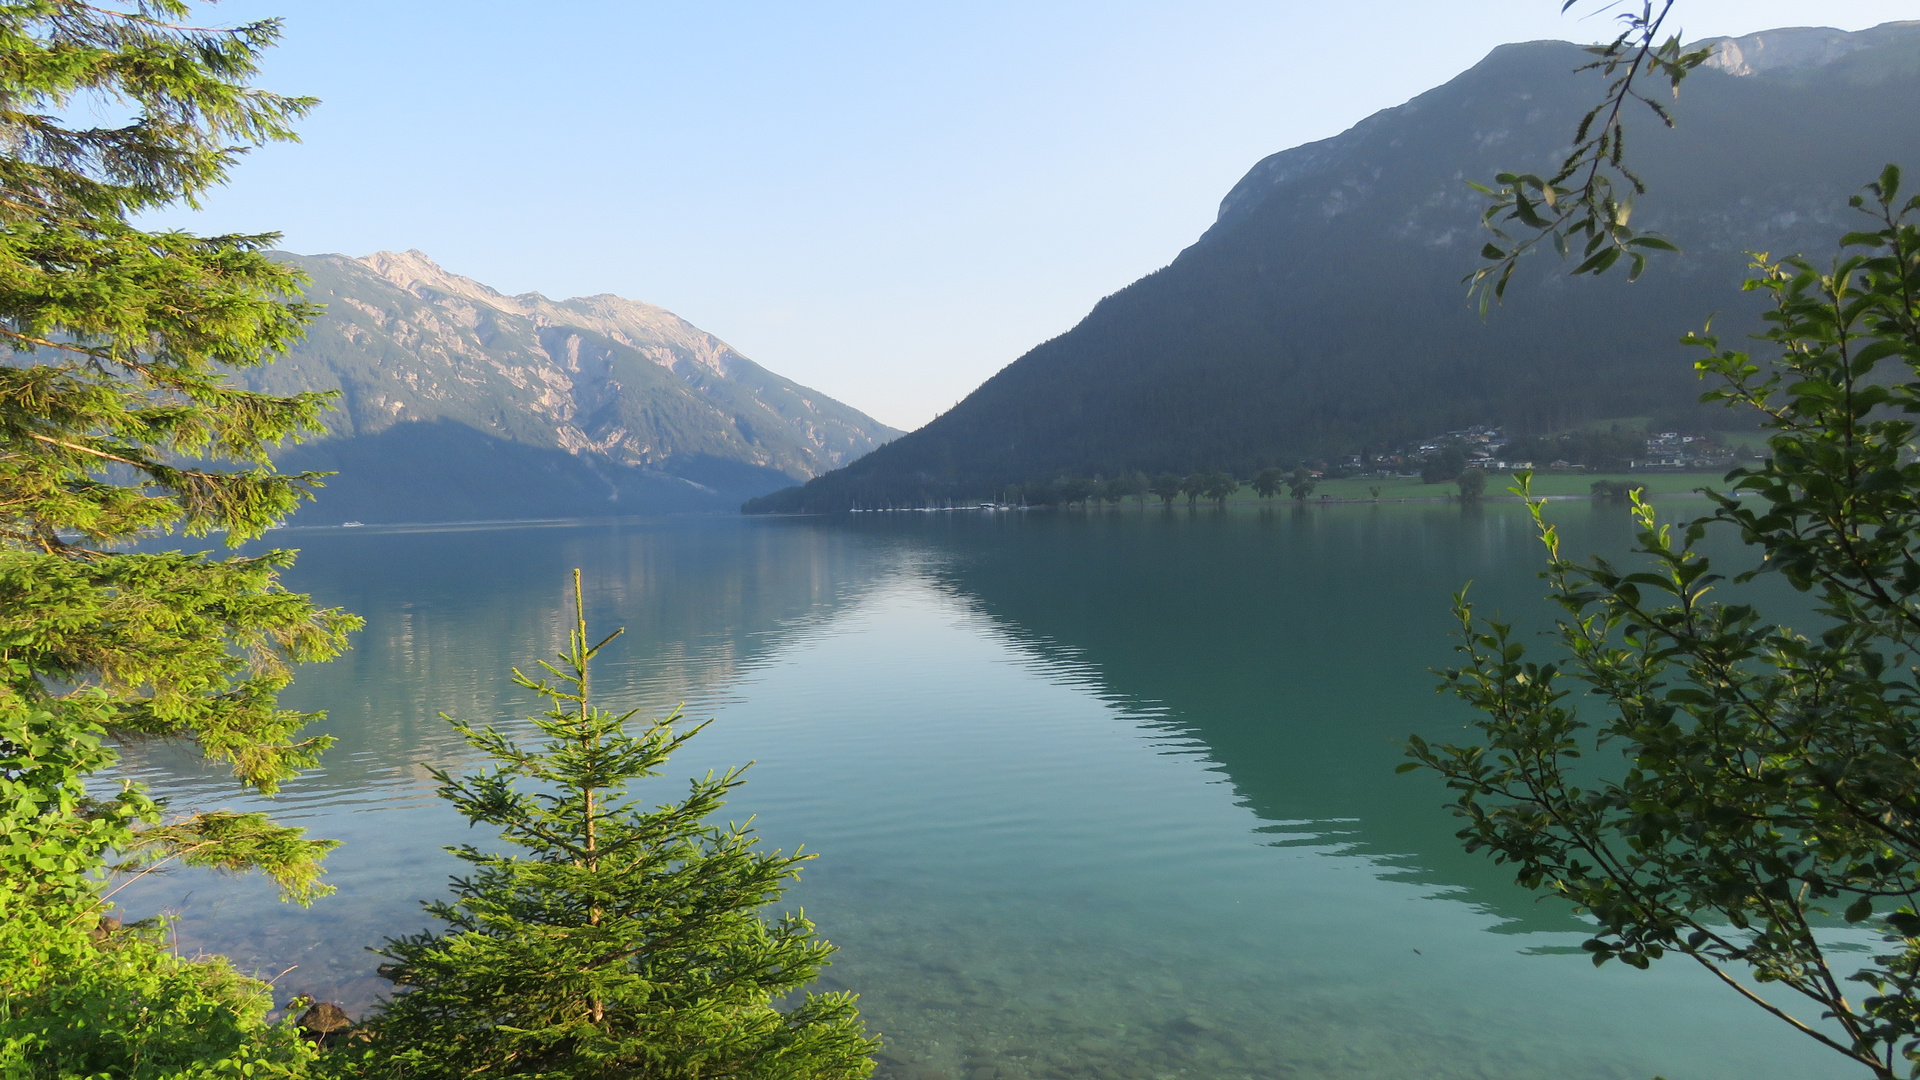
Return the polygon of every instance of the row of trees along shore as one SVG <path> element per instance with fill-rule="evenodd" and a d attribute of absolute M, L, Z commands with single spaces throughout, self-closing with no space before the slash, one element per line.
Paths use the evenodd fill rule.
<path fill-rule="evenodd" d="M 258 537 L 322 485 L 320 475 L 276 475 L 266 455 L 274 444 L 319 432 L 329 394 L 276 396 L 235 389 L 227 372 L 270 361 L 314 316 L 294 271 L 265 257 L 274 235 L 201 236 L 136 228 L 138 213 L 203 197 L 249 146 L 293 138 L 292 123 L 314 104 L 250 87 L 260 56 L 280 35 L 277 20 L 206 30 L 186 0 L 134 0 L 116 9 L 70 0 L 0 0 L 0 332 L 15 354 L 0 370 L 0 1075 L 15 1080 L 357 1077 L 732 1078 L 860 1080 L 872 1071 L 872 1050 L 850 994 L 799 995 L 833 952 L 803 917 L 765 917 L 805 859 L 756 847 L 751 830 L 707 824 L 742 773 L 695 780 L 682 800 L 645 809 L 624 794 L 699 731 L 674 716 L 642 722 L 592 705 L 588 668 L 600 648 L 577 617 L 564 653 L 514 680 L 548 706 L 527 744 L 488 728 L 454 725 L 494 766 L 461 778 L 437 772 L 442 794 L 471 820 L 496 829 L 507 851 L 457 850 L 469 869 L 446 902 L 428 905 L 440 928 L 382 945 L 395 995 L 356 1025 L 331 1004 L 298 1002 L 274 1023 L 272 989 L 217 958 L 187 959 L 165 944 L 164 924 L 122 924 L 112 900 L 125 881 L 169 864 L 265 873 L 297 904 L 325 895 L 321 861 L 334 844 L 262 815 L 166 806 L 136 784 L 99 784 L 122 739 L 168 739 L 190 745 L 262 795 L 316 762 L 330 740 L 301 733 L 316 716 L 277 707 L 294 666 L 337 656 L 360 621 L 281 586 L 292 551 L 226 555 L 129 550 L 142 536 L 221 537 L 230 550 Z M 103 101 L 132 113 L 122 126 L 73 127 Z"/>
<path fill-rule="evenodd" d="M 1151 497 L 1169 508 L 1183 498 L 1190 507 L 1204 501 L 1222 505 L 1245 488 L 1264 501 L 1283 496 L 1302 502 L 1315 493 L 1324 475 L 1301 465 L 1290 470 L 1275 467 L 1263 469 L 1245 481 L 1223 471 L 1193 473 L 1185 476 L 1166 473 L 1151 477 L 1141 472 L 1109 479 L 1064 477 L 1050 482 L 1011 486 L 1002 493 L 1001 500 L 1009 505 L 1088 505 L 1098 502 L 1114 505 L 1131 499 L 1144 506 Z M 1444 480 L 1455 483 L 1461 498 L 1478 498 L 1485 493 L 1487 472 L 1474 466 L 1451 471 Z M 1370 489 L 1377 499 L 1380 488 Z"/>
<path fill-rule="evenodd" d="M 1382 479 L 1385 472 L 1403 478 L 1417 475 L 1424 485 L 1454 484 L 1461 498 L 1480 498 L 1488 489 L 1489 469 L 1468 454 L 1464 444 L 1449 443 L 1423 456 L 1394 454 L 1388 467 L 1371 455 L 1357 455 L 1342 465 L 1325 461 L 1303 462 L 1290 468 L 1264 467 L 1242 476 L 1223 470 L 1205 470 L 1187 474 L 1127 472 L 1112 476 L 1064 476 L 1006 485 L 990 496 L 994 501 L 1011 505 L 1082 505 L 1158 501 L 1169 506 L 1182 499 L 1192 506 L 1204 501 L 1223 503 L 1246 487 L 1262 500 L 1284 496 L 1303 501 L 1329 480 Z M 1546 435 L 1516 437 L 1503 445 L 1502 455 L 1513 460 L 1546 463 L 1547 472 L 1557 467 L 1593 472 L 1626 472 L 1647 455 L 1651 430 L 1614 424 L 1605 430 L 1583 429 Z M 967 498 L 923 494 L 920 500 L 882 500 L 878 506 L 967 504 Z M 1699 438 L 1700 448 L 1709 448 L 1732 461 L 1734 455 L 1717 432 Z M 867 508 L 856 501 L 850 508 Z"/>

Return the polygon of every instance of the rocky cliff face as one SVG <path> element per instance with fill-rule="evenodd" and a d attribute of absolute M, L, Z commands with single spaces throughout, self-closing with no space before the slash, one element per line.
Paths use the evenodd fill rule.
<path fill-rule="evenodd" d="M 283 255 L 311 275 L 307 297 L 326 311 L 289 355 L 248 375 L 253 388 L 275 392 L 338 389 L 342 396 L 325 441 L 290 451 L 283 466 L 339 470 L 317 511 L 303 511 L 300 521 L 339 518 L 403 520 L 729 508 L 743 498 L 845 465 L 899 434 L 856 410 L 763 369 L 715 337 L 661 308 L 608 294 L 554 301 L 535 293 L 511 296 L 445 270 L 419 251 L 363 257 Z M 581 499 L 553 500 L 472 474 L 474 460 L 504 456 L 532 470 L 526 482 L 556 471 L 572 477 Z M 458 505 L 422 510 L 457 488 L 473 493 Z M 424 456 L 434 468 L 396 460 Z"/>
<path fill-rule="evenodd" d="M 1759 32 L 1737 38 L 1729 37 L 1706 39 L 1689 48 L 1712 47 L 1713 53 L 1705 63 L 1707 67 L 1738 76 L 1820 67 L 1858 51 L 1898 41 L 1920 27 L 1920 22 L 1894 22 L 1857 32 L 1846 32 L 1830 28 L 1810 27 L 1785 28 Z"/>

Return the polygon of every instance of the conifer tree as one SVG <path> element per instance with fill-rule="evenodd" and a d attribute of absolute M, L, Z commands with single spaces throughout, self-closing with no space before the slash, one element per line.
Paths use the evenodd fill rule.
<path fill-rule="evenodd" d="M 318 429 L 325 395 L 266 396 L 229 385 L 228 371 L 267 362 L 299 334 L 315 310 L 298 301 L 299 276 L 265 255 L 274 235 L 204 237 L 136 228 L 132 215 L 176 203 L 196 204 L 250 145 L 293 138 L 290 124 L 313 103 L 250 88 L 259 56 L 281 32 L 272 19 L 219 30 L 186 25 L 194 8 L 182 0 L 133 0 L 116 8 L 65 0 L 0 1 L 0 339 L 14 356 L 0 368 L 0 918 L 27 902 L 98 906 L 89 877 L 113 850 L 136 860 L 172 857 L 235 869 L 262 865 L 297 899 L 317 892 L 317 858 L 328 848 L 256 815 L 191 815 L 160 825 L 161 809 L 135 788 L 103 801 L 87 794 L 84 778 L 113 761 L 110 734 L 184 738 L 264 793 L 313 760 L 325 742 L 296 735 L 310 717 L 275 706 L 293 664 L 334 656 L 355 621 L 280 588 L 289 551 L 228 558 L 124 551 L 127 542 L 171 530 L 193 537 L 222 532 L 229 546 L 256 537 L 308 495 L 316 477 L 275 475 L 266 454 L 275 443 Z M 71 119 L 122 110 L 127 122 L 84 127 Z"/>
<path fill-rule="evenodd" d="M 293 665 L 335 655 L 355 621 L 279 586 L 289 551 L 230 557 L 128 550 L 131 541 L 166 533 L 250 540 L 293 509 L 317 478 L 275 475 L 266 454 L 275 443 L 318 428 L 323 395 L 263 396 L 228 384 L 231 370 L 267 362 L 299 334 L 314 310 L 298 301 L 299 277 L 266 256 L 273 235 L 203 237 L 138 229 L 133 216 L 173 204 L 196 205 L 251 145 L 293 138 L 290 124 L 312 104 L 251 88 L 258 58 L 280 35 L 276 20 L 207 30 L 183 0 L 135 0 L 109 5 L 68 0 L 0 0 L 0 344 L 0 662 L 0 1073 L 9 1077 L 290 1075 L 307 1056 L 291 1033 L 266 1029 L 267 989 L 220 963 L 180 960 L 151 932 L 101 919 L 111 894 L 100 886 L 109 856 L 132 868 L 170 860 L 234 870 L 265 868 L 295 900 L 320 893 L 318 859 L 330 846 L 256 814 L 168 812 L 136 785 L 102 798 L 87 780 L 116 761 L 115 741 L 136 736 L 184 739 L 263 793 L 315 759 L 325 742 L 297 735 L 310 717 L 275 705 Z"/>
<path fill-rule="evenodd" d="M 566 651 L 534 678 L 514 669 L 514 681 L 551 704 L 543 715 L 528 718 L 545 741 L 529 747 L 496 730 L 447 719 L 470 744 L 497 764 L 461 779 L 436 769 L 442 792 L 471 822 L 496 827 L 512 852 L 497 854 L 469 845 L 450 850 L 476 870 L 454 881 L 454 900 L 426 905 L 446 929 L 387 941 L 385 973 L 405 988 L 373 1021 L 357 1067 L 395 1077 L 718 1078 L 859 1080 L 870 1073 L 877 1042 L 865 1036 L 852 994 L 809 994 L 798 1004 L 789 998 L 815 977 L 833 950 L 800 913 L 767 922 L 760 914 L 811 855 L 758 851 L 750 827 L 706 823 L 743 779 L 741 768 L 693 780 L 686 799 L 645 810 L 627 794 L 632 783 L 654 775 L 703 725 L 680 728 L 678 711 L 630 734 L 631 712 L 615 714 L 591 703 L 588 666 L 614 635 L 590 645 L 575 571 L 576 618 Z"/>

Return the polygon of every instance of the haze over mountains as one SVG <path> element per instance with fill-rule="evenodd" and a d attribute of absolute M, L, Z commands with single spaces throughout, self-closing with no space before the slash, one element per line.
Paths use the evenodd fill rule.
<path fill-rule="evenodd" d="M 1796 27 L 1718 41 L 1713 61 L 1684 82 L 1675 132 L 1637 115 L 1627 140 L 1633 165 L 1651 187 L 1633 221 L 1684 246 L 1685 255 L 1660 259 L 1643 280 L 1567 278 L 1571 264 L 1537 257 L 1516 278 L 1505 307 L 1483 322 L 1466 303 L 1460 279 L 1477 264 L 1479 199 L 1463 183 L 1507 169 L 1551 174 L 1579 117 L 1603 92 L 1596 75 L 1572 73 L 1588 56 L 1564 41 L 1505 45 L 1453 81 L 1328 139 L 1263 159 L 1223 198 L 1216 224 L 1170 265 L 1102 301 L 1074 329 L 1027 352 L 938 419 L 840 470 L 747 504 L 748 511 L 838 511 L 854 505 L 993 496 L 1007 486 L 1073 475 L 1253 468 L 1378 449 L 1477 423 L 1537 434 L 1604 417 L 1671 416 L 1692 426 L 1725 421 L 1692 405 L 1701 389 L 1677 337 L 1718 313 L 1717 327 L 1730 340 L 1757 326 L 1758 297 L 1738 291 L 1753 250 L 1827 257 L 1854 217 L 1845 200 L 1891 161 L 1920 174 L 1920 23 L 1895 23 L 1856 33 Z"/>
<path fill-rule="evenodd" d="M 277 362 L 246 373 L 250 387 L 280 393 L 326 388 L 343 391 L 326 439 L 288 449 L 277 460 L 282 469 L 336 470 L 316 504 L 301 510 L 298 523 L 403 522 L 733 510 L 743 500 L 844 465 L 898 434 L 869 416 L 756 365 L 720 340 L 659 307 L 606 294 L 558 301 L 533 293 L 511 297 L 443 269 L 419 251 L 363 257 L 282 255 L 312 276 L 306 298 L 327 308 L 305 339 Z"/>

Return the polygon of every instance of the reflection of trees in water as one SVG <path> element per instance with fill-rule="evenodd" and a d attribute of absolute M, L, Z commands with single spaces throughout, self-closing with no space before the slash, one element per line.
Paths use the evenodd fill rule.
<path fill-rule="evenodd" d="M 1264 510 L 1254 513 L 1164 511 L 1034 515 L 1018 522 L 954 521 L 926 529 L 928 540 L 953 550 L 933 574 L 1005 628 L 1014 643 L 1042 658 L 1096 673 L 1100 691 L 1202 746 L 1279 842 L 1338 842 L 1410 879 L 1456 888 L 1522 929 L 1568 929 L 1568 916 L 1513 888 L 1509 871 L 1461 850 L 1441 791 L 1426 777 L 1398 776 L 1399 739 L 1465 722 L 1459 706 L 1434 694 L 1430 669 L 1450 661 L 1448 595 L 1469 579 L 1484 608 L 1545 615 L 1536 578 L 1538 550 L 1520 506 L 1423 505 Z M 1626 538 L 1626 515 L 1578 501 L 1554 508 L 1572 550 L 1615 547 Z"/>
<path fill-rule="evenodd" d="M 454 867 L 439 850 L 443 844 L 477 839 L 437 801 L 422 762 L 461 771 L 476 758 L 437 716 L 442 711 L 484 724 L 513 725 L 538 705 L 508 680 L 510 666 L 527 667 L 563 647 L 570 617 L 569 570 L 578 565 L 589 583 L 588 614 L 594 625 L 627 628 L 594 672 L 605 705 L 654 715 L 686 700 L 691 714 L 708 711 L 752 664 L 859 599 L 893 565 L 885 545 L 855 534 L 726 519 L 682 522 L 401 532 L 276 532 L 278 544 L 303 549 L 288 586 L 365 616 L 367 626 L 341 661 L 300 671 L 285 705 L 330 713 L 315 729 L 338 738 L 319 771 L 289 782 L 277 802 L 281 816 L 318 834 L 349 840 L 329 861 L 329 882 L 342 890 L 306 911 L 278 903 L 269 886 L 196 872 L 146 879 L 117 898 L 135 918 L 166 909 L 184 913 L 177 927 L 183 948 L 228 953 L 244 968 L 269 974 L 300 965 L 280 986 L 362 1006 L 391 987 L 372 977 L 368 944 L 418 928 L 418 900 L 437 893 Z M 173 747 L 131 746 L 123 769 L 183 805 L 247 805 L 229 778 Z"/>

